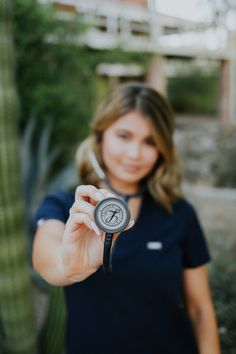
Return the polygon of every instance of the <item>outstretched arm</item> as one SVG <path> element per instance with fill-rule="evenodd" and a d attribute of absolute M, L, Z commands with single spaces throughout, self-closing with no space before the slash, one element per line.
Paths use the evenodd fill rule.
<path fill-rule="evenodd" d="M 94 221 L 94 210 L 96 203 L 110 195 L 109 191 L 89 185 L 82 185 L 77 188 L 75 196 L 75 201 L 70 210 L 70 214 L 66 224 L 60 221 L 52 219 L 44 222 L 38 229 L 36 233 L 33 248 L 33 264 L 36 271 L 48 282 L 53 285 L 63 286 L 82 281 L 95 272 L 103 264 L 103 250 L 105 233 L 99 230 Z M 113 245 L 119 234 L 119 233 L 115 233 L 113 240 Z M 128 228 L 132 226 L 132 222 L 126 227 Z"/>

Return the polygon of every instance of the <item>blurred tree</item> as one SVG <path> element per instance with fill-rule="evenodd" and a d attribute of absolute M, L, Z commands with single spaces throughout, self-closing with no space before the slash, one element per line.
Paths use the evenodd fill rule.
<path fill-rule="evenodd" d="M 176 76 L 170 77 L 168 80 L 168 95 L 171 103 L 174 109 L 177 113 L 184 113 L 210 115 L 215 115 L 217 111 L 218 94 L 218 86 L 217 84 L 219 79 L 217 75 L 217 70 L 213 64 L 211 69 L 211 63 L 204 64 L 208 67 L 208 71 L 206 71 L 194 64 L 188 61 L 183 61 L 184 65 L 190 69 L 187 71 L 182 68 L 177 70 Z"/>
<path fill-rule="evenodd" d="M 78 41 L 88 27 L 81 16 L 74 13 L 66 20 L 61 18 L 53 7 L 40 4 L 37 0 L 15 0 L 15 26 L 14 33 L 17 52 L 17 77 L 21 106 L 21 115 L 20 119 L 21 129 L 24 129 L 29 118 L 33 115 L 37 117 L 37 132 L 41 131 L 49 117 L 53 123 L 53 129 L 51 141 L 54 146 L 62 146 L 63 148 L 58 168 L 62 167 L 74 151 L 74 147 L 87 133 L 90 119 L 97 103 L 97 87 L 96 65 L 101 62 L 129 62 L 144 63 L 148 56 L 141 53 L 129 53 L 119 49 L 99 51 L 94 50 Z"/>
<path fill-rule="evenodd" d="M 0 104 L 0 140 L 1 144 L 0 153 L 0 267 L 1 271 L 0 292 L 0 352 L 8 354 L 32 354 L 37 352 L 36 347 L 36 337 L 34 324 L 30 274 L 27 262 L 27 250 L 26 236 L 23 227 L 23 205 L 21 195 L 21 188 L 19 158 L 19 149 L 17 133 L 17 128 L 18 104 L 15 85 L 14 70 L 14 54 L 12 36 L 12 26 L 11 19 L 12 1 L 5 0 L 0 2 Z"/>
<path fill-rule="evenodd" d="M 235 0 L 208 0 L 208 2 L 211 6 L 213 11 L 213 19 L 216 23 L 221 25 L 226 26 L 226 18 L 231 12 L 231 14 L 236 12 L 236 4 Z"/>
<path fill-rule="evenodd" d="M 54 145 L 62 145 L 64 150 L 64 158 L 74 141 L 80 140 L 86 133 L 88 119 L 92 113 L 93 103 L 94 77 L 94 57 L 88 47 L 78 45 L 78 39 L 85 27 L 78 15 L 74 14 L 69 21 L 58 18 L 53 7 L 40 4 L 37 0 L 15 0 L 15 23 L 14 33 L 17 52 L 17 80 L 21 105 L 21 114 L 20 118 L 21 128 L 25 127 L 27 120 L 33 115 L 37 117 L 37 132 L 41 129 L 49 118 L 53 121 L 54 128 L 52 138 Z"/>

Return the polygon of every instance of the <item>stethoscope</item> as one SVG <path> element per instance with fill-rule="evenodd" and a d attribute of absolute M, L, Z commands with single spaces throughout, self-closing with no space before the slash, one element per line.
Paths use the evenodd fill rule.
<path fill-rule="evenodd" d="M 97 204 L 94 211 L 94 220 L 96 224 L 101 230 L 105 232 L 104 246 L 103 255 L 103 269 L 106 274 L 110 274 L 112 271 L 112 257 L 111 252 L 112 240 L 115 233 L 120 232 L 126 228 L 130 221 L 131 215 L 127 204 L 130 199 L 142 195 L 146 189 L 145 185 L 140 191 L 135 193 L 127 195 L 116 191 L 107 178 L 104 172 L 98 162 L 94 152 L 90 150 L 89 157 L 90 161 L 97 175 L 112 192 L 113 192 L 120 197 L 109 197 L 104 199 Z"/>

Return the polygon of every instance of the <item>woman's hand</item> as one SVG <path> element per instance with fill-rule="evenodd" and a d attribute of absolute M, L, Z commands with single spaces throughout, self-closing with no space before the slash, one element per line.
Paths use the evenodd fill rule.
<path fill-rule="evenodd" d="M 98 189 L 91 185 L 82 185 L 77 188 L 75 196 L 75 201 L 70 210 L 70 215 L 67 221 L 63 235 L 61 252 L 62 258 L 62 269 L 65 276 L 69 281 L 76 282 L 84 279 L 88 276 L 93 273 L 102 265 L 103 259 L 103 247 L 105 232 L 100 231 L 96 225 L 93 216 L 95 207 L 98 202 L 107 197 L 115 196 L 105 189 Z M 113 238 L 113 245 L 119 234 L 121 233 L 116 233 Z M 126 229 L 132 227 L 134 222 L 132 220 Z"/>

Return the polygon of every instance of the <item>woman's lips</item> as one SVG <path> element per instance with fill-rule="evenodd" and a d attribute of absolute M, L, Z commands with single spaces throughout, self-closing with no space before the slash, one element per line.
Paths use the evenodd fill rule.
<path fill-rule="evenodd" d="M 132 165 L 130 164 L 123 164 L 123 167 L 125 171 L 129 172 L 134 173 L 139 171 L 141 167 L 139 166 Z"/>

